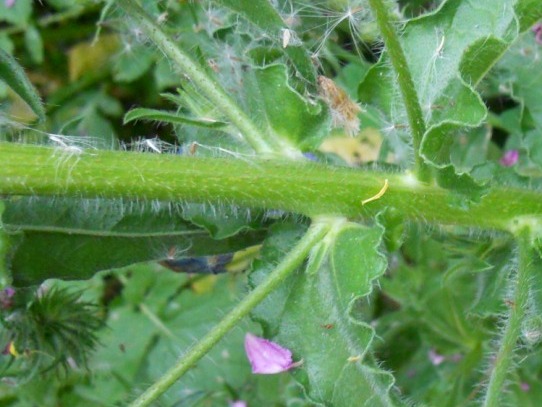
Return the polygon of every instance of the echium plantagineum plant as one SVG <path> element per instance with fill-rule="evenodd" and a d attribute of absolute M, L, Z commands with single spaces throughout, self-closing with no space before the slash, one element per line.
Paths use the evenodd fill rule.
<path fill-rule="evenodd" d="M 6 405 L 76 405 L 389 406 L 542 405 L 542 271 L 540 257 L 542 230 L 542 8 L 537 0 L 422 1 L 354 0 L 224 0 L 193 2 L 134 0 L 36 3 L 18 0 L 0 2 L 0 179 L 1 209 L 0 248 L 2 341 L 0 399 Z"/>

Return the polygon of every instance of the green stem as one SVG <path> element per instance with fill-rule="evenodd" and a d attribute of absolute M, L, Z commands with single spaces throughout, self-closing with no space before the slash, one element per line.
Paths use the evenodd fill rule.
<path fill-rule="evenodd" d="M 455 197 L 451 192 L 434 185 L 422 184 L 409 175 L 331 167 L 306 161 L 246 160 L 188 157 L 160 154 L 141 154 L 113 151 L 95 151 L 73 152 L 36 146 L 0 143 L 0 194 L 17 195 L 34 195 L 145 199 L 166 201 L 219 202 L 254 208 L 277 209 L 312 216 L 326 215 L 350 217 L 372 217 L 387 207 L 393 207 L 406 218 L 442 224 L 515 231 L 528 223 L 542 231 L 542 201 L 540 192 L 516 188 L 496 187 L 492 189 L 477 203 L 465 208 L 453 204 Z M 374 195 L 382 188 L 386 178 L 389 182 L 389 188 L 382 197 L 363 206 L 361 202 Z"/>
<path fill-rule="evenodd" d="M 528 224 L 542 232 L 542 193 L 532 190 L 504 187 L 494 187 L 476 203 L 467 208 L 454 204 L 458 196 L 437 186 L 421 183 L 408 174 L 362 171 L 358 169 L 332 167 L 306 161 L 242 160 L 190 157 L 173 155 L 92 150 L 78 153 L 43 147 L 0 142 L 0 194 L 17 195 L 69 196 L 91 198 L 121 198 L 145 200 L 200 202 L 216 202 L 254 208 L 277 209 L 313 217 L 321 215 L 342 216 L 350 218 L 372 217 L 387 207 L 395 208 L 404 218 L 439 224 L 515 231 Z M 386 178 L 389 182 L 389 188 L 382 197 L 363 206 L 361 202 L 374 195 L 381 189 Z"/>
<path fill-rule="evenodd" d="M 130 405 L 134 407 L 146 406 L 154 401 L 170 387 L 230 331 L 233 327 L 274 290 L 285 278 L 295 271 L 307 256 L 311 248 L 324 237 L 331 227 L 331 222 L 323 221 L 315 221 L 306 234 L 267 278 L 251 292 L 208 333 L 183 356 L 179 362 L 150 387 L 136 400 Z"/>
<path fill-rule="evenodd" d="M 405 105 L 409 124 L 412 134 L 415 159 L 415 167 L 417 178 L 421 181 L 428 181 L 430 177 L 429 169 L 420 154 L 421 141 L 426 130 L 426 126 L 423 116 L 421 107 L 408 65 L 396 31 L 391 21 L 390 15 L 384 3 L 384 0 L 368 0 L 374 15 L 384 41 L 390 60 L 395 72 L 403 101 Z"/>
<path fill-rule="evenodd" d="M 230 119 L 233 124 L 239 129 L 245 139 L 257 152 L 266 154 L 274 152 L 281 152 L 280 143 L 269 134 L 264 134 L 227 93 L 216 80 L 208 75 L 205 69 L 196 62 L 172 40 L 162 30 L 145 12 L 134 0 L 120 0 L 115 3 L 122 8 L 125 12 L 137 22 L 145 33 L 162 51 L 169 58 L 181 69 L 183 74 L 191 80 L 212 103 L 216 105 L 219 110 Z"/>
<path fill-rule="evenodd" d="M 486 392 L 483 405 L 485 407 L 496 407 L 501 405 L 501 400 L 504 390 L 504 384 L 510 368 L 514 354 L 514 349 L 520 336 L 521 326 L 528 303 L 529 291 L 532 274 L 537 271 L 533 266 L 533 259 L 535 255 L 535 251 L 532 245 L 531 236 L 531 231 L 526 228 L 520 232 L 518 237 L 519 255 L 519 261 L 517 274 L 514 283 L 515 287 L 514 296 L 509 305 L 510 309 L 509 315 L 501 341 L 500 347 L 494 361 L 489 383 Z"/>

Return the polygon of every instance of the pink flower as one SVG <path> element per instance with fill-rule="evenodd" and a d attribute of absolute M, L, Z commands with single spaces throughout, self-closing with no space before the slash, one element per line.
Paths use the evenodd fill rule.
<path fill-rule="evenodd" d="M 14 6 L 16 0 L 5 0 L 5 6 L 8 8 L 12 8 L 10 7 Z"/>
<path fill-rule="evenodd" d="M 13 306 L 14 300 L 13 298 L 15 294 L 15 289 L 12 287 L 6 287 L 6 288 L 0 291 L 0 309 L 7 310 L 11 308 Z"/>
<path fill-rule="evenodd" d="M 500 160 L 500 164 L 503 166 L 509 167 L 515 165 L 517 162 L 519 158 L 519 151 L 517 150 L 510 150 L 506 152 L 503 155 Z"/>
<path fill-rule="evenodd" d="M 437 366 L 444 362 L 446 358 L 442 355 L 437 353 L 434 349 L 430 349 L 430 350 L 428 353 L 428 357 L 431 363 L 435 366 Z"/>
<path fill-rule="evenodd" d="M 241 400 L 236 400 L 238 401 L 234 401 L 229 404 L 229 407 L 247 407 L 247 403 L 245 401 Z"/>
<path fill-rule="evenodd" d="M 252 373 L 257 374 L 273 374 L 283 372 L 295 367 L 299 366 L 302 362 L 292 362 L 292 352 L 273 342 L 257 336 L 247 333 L 245 337 L 245 349 L 247 356 L 252 368 Z"/>

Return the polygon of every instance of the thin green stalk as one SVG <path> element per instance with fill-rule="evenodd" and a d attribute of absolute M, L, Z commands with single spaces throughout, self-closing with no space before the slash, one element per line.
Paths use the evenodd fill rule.
<path fill-rule="evenodd" d="M 92 150 L 79 153 L 43 147 L 0 142 L 0 194 L 15 195 L 69 196 L 87 198 L 120 198 L 146 200 L 199 202 L 217 202 L 245 207 L 282 210 L 312 217 L 321 215 L 342 216 L 350 218 L 373 217 L 385 208 L 394 207 L 404 218 L 438 224 L 516 231 L 527 223 L 542 235 L 542 195 L 539 191 L 505 187 L 494 187 L 476 203 L 467 207 L 456 205 L 457 195 L 437 186 L 421 183 L 408 174 L 362 171 L 358 169 L 333 167 L 306 161 L 242 160 L 190 157 L 173 155 Z M 379 192 L 387 179 L 390 186 L 380 199 L 361 205 L 363 201 Z"/>
<path fill-rule="evenodd" d="M 324 237 L 331 227 L 331 222 L 323 221 L 315 221 L 306 234 L 267 278 L 264 282 L 259 285 L 251 292 L 231 311 L 208 333 L 183 356 L 179 362 L 150 387 L 136 400 L 130 405 L 133 407 L 139 407 L 148 406 L 169 388 L 217 343 L 243 318 L 294 271 L 295 271 L 307 256 L 311 248 Z"/>
<path fill-rule="evenodd" d="M 238 129 L 249 144 L 259 153 L 270 153 L 280 150 L 279 142 L 273 138 L 270 134 L 266 134 L 259 128 L 255 124 L 226 92 L 216 80 L 208 75 L 205 69 L 193 59 L 163 32 L 159 25 L 154 22 L 134 0 L 120 0 L 115 3 L 122 8 L 125 12 L 137 22 L 145 33 L 182 71 L 223 114 L 227 116 Z"/>
<path fill-rule="evenodd" d="M 532 245 L 531 232 L 527 227 L 520 232 L 518 237 L 519 257 L 518 269 L 514 284 L 515 285 L 514 296 L 512 300 L 509 304 L 510 309 L 508 319 L 501 340 L 500 347 L 494 361 L 489 383 L 486 392 L 483 405 L 485 407 L 496 407 L 501 405 L 501 398 L 504 392 L 505 381 L 509 373 L 518 339 L 520 335 L 521 326 L 525 313 L 528 301 L 530 283 L 533 273 L 537 271 L 533 266 L 533 259 L 536 254 Z"/>
<path fill-rule="evenodd" d="M 397 32 L 394 27 L 388 10 L 383 0 L 369 0 L 370 6 L 374 15 L 382 36 L 392 65 L 395 71 L 402 98 L 404 102 L 412 135 L 415 158 L 415 171 L 418 179 L 422 181 L 428 181 L 430 176 L 429 169 L 420 154 L 421 141 L 426 130 L 426 125 L 423 116 L 421 107 L 414 84 Z"/>

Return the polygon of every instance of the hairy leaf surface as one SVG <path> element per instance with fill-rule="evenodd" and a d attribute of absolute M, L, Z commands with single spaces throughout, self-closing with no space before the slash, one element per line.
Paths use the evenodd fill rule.
<path fill-rule="evenodd" d="M 292 350 L 296 360 L 303 360 L 303 364 L 292 372 L 295 378 L 304 386 L 306 394 L 314 402 L 329 405 L 347 405 L 388 406 L 393 404 L 389 391 L 394 382 L 391 375 L 377 368 L 371 358 L 369 350 L 375 332 L 362 318 L 365 302 L 363 298 L 371 293 L 373 280 L 384 273 L 385 261 L 377 250 L 382 238 L 382 230 L 377 227 L 371 228 L 351 223 L 344 223 L 332 232 L 330 249 L 326 260 L 316 272 L 308 274 L 300 270 L 267 298 L 253 313 L 253 317 L 263 324 L 265 333 L 279 344 Z M 252 274 L 252 282 L 257 285 L 272 265 L 300 233 L 299 228 L 285 226 L 277 230 L 263 248 L 263 260 L 257 264 Z"/>
<path fill-rule="evenodd" d="M 10 259 L 15 285 L 29 285 L 38 284 L 47 278 L 80 279 L 90 278 L 95 272 L 124 266 L 138 262 L 163 260 L 170 257 L 188 257 L 233 252 L 259 242 L 263 237 L 262 232 L 254 231 L 228 239 L 216 240 L 206 231 L 183 219 L 182 208 L 159 204 L 153 206 L 117 201 L 80 201 L 57 199 L 16 199 L 6 202 L 7 206 L 3 219 L 6 230 L 14 243 Z M 246 223 L 228 223 L 229 236 L 235 235 Z M 217 233 L 221 233 L 221 219 L 215 219 Z"/>
<path fill-rule="evenodd" d="M 457 172 L 450 157 L 450 151 L 455 139 L 468 132 L 468 128 L 479 126 L 486 117 L 486 108 L 475 88 L 488 71 L 517 38 L 520 31 L 527 29 L 525 21 L 532 21 L 534 14 L 542 16 L 542 9 L 530 9 L 527 17 L 525 1 L 497 0 L 487 0 L 474 2 L 450 0 L 445 2 L 434 12 L 409 21 L 405 26 L 401 40 L 416 88 L 423 113 L 428 126 L 422 142 L 421 153 L 429 163 L 440 169 L 447 169 L 446 179 Z M 372 68 L 359 89 L 361 99 L 365 102 L 377 104 L 383 113 L 383 127 L 388 129 L 388 141 L 393 147 L 399 159 L 410 155 L 404 141 L 409 139 L 405 112 L 385 55 L 382 61 Z M 443 184 L 446 188 L 470 189 L 474 198 L 483 191 L 473 188 L 472 182 L 465 178 L 455 177 L 453 183 Z"/>

